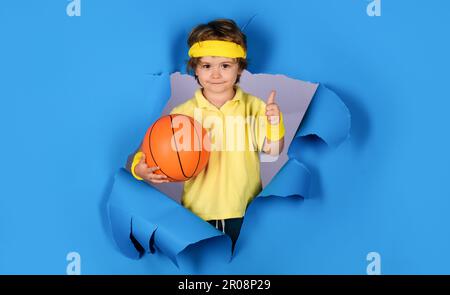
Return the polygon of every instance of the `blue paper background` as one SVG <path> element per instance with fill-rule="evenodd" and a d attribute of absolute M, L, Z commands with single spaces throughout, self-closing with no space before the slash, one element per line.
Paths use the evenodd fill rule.
<path fill-rule="evenodd" d="M 381 255 L 382 273 L 449 273 L 449 179 L 448 100 L 447 79 L 450 66 L 448 33 L 450 4 L 446 1 L 382 1 L 382 17 L 369 17 L 366 13 L 366 0 L 232 1 L 221 4 L 209 1 L 170 1 L 166 4 L 153 1 L 82 1 L 81 17 L 68 17 L 65 10 L 68 1 L 6 1 L 0 5 L 0 125 L 2 137 L 0 151 L 3 168 L 0 173 L 0 273 L 65 273 L 67 252 L 80 252 L 82 273 L 366 273 L 366 254 L 374 250 Z M 253 233 L 241 242 L 246 244 L 233 262 L 227 265 L 212 263 L 201 269 L 178 269 L 163 255 L 149 255 L 138 261 L 128 259 L 117 251 L 108 231 L 105 206 L 114 174 L 138 144 L 152 117 L 162 109 L 170 93 L 169 74 L 183 68 L 187 50 L 184 39 L 193 25 L 219 17 L 232 17 L 242 26 L 255 16 L 245 30 L 249 40 L 250 71 L 287 75 L 293 78 L 324 83 L 340 96 L 352 114 L 352 127 L 349 140 L 336 148 L 311 145 L 297 155 L 314 175 L 311 198 L 301 202 L 289 198 L 265 203 L 271 205 L 247 224 Z"/>

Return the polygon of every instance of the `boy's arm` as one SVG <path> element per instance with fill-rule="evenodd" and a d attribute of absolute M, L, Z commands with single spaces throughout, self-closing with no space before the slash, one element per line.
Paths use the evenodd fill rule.
<path fill-rule="evenodd" d="M 284 148 L 284 132 L 285 134 L 283 119 L 282 114 L 283 113 L 279 112 L 279 122 L 276 124 L 272 124 L 268 121 L 266 122 L 267 126 L 266 136 L 262 150 L 265 153 L 274 156 L 280 155 Z"/>
<path fill-rule="evenodd" d="M 261 150 L 265 153 L 274 156 L 280 155 L 284 148 L 284 137 L 285 131 L 282 113 L 278 105 L 275 101 L 276 92 L 272 91 L 270 94 L 266 104 L 261 105 L 260 113 L 264 112 L 266 117 L 265 124 L 265 138 L 263 146 Z"/>
<path fill-rule="evenodd" d="M 125 169 L 129 171 L 130 172 L 131 172 L 131 168 L 133 163 L 133 161 L 137 153 L 141 151 L 140 145 L 139 148 L 134 152 L 128 156 L 127 161 L 125 167 Z"/>
<path fill-rule="evenodd" d="M 128 157 L 127 162 L 125 166 L 125 169 L 131 173 L 136 179 L 141 180 L 142 180 L 142 178 L 136 175 L 134 171 L 134 169 L 139 162 L 142 157 L 142 155 L 141 144 L 138 149 Z"/>
<path fill-rule="evenodd" d="M 268 154 L 272 156 L 276 156 L 281 154 L 284 148 L 284 137 L 279 140 L 275 141 L 270 141 L 270 140 L 266 138 L 262 151 L 267 154 Z"/>

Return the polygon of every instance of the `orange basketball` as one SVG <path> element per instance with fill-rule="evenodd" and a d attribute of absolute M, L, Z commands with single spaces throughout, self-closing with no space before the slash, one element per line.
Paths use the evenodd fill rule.
<path fill-rule="evenodd" d="M 191 117 L 179 114 L 174 114 L 161 117 L 147 130 L 142 145 L 142 150 L 145 154 L 146 158 L 146 162 L 149 167 L 153 167 L 157 166 L 161 168 L 153 173 L 166 175 L 170 181 L 185 181 L 199 174 L 206 166 L 209 158 L 210 144 L 209 138 L 206 130 L 196 121 Z"/>

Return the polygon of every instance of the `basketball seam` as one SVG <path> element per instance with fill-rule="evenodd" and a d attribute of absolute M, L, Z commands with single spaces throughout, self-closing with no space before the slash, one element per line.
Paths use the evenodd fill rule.
<path fill-rule="evenodd" d="M 181 169 L 181 171 L 184 177 L 189 178 L 185 173 L 182 165 L 178 150 L 177 144 L 175 138 L 175 134 L 173 133 L 175 133 L 172 124 L 173 126 L 172 121 L 172 115 L 170 115 L 171 124 L 171 128 L 174 140 L 174 142 L 176 149 L 178 161 Z"/>
<path fill-rule="evenodd" d="M 195 127 L 195 122 L 191 122 L 191 123 L 193 126 L 194 131 L 197 135 L 197 138 L 199 138 L 200 144 L 200 149 L 198 153 L 198 159 L 197 164 L 192 175 L 194 175 L 198 168 L 200 160 L 201 160 L 201 153 L 203 149 L 202 138 L 202 136 L 199 136 L 197 133 L 197 131 Z"/>
<path fill-rule="evenodd" d="M 149 135 L 149 148 L 151 156 L 157 167 L 158 166 L 159 168 L 159 170 L 167 176 L 174 180 L 179 181 L 184 181 L 172 177 L 168 175 L 168 174 L 163 171 L 161 167 L 159 167 L 155 158 L 153 155 L 151 145 L 151 135 L 153 131 L 154 126 L 156 126 L 156 123 L 161 119 L 160 117 L 152 126 Z"/>

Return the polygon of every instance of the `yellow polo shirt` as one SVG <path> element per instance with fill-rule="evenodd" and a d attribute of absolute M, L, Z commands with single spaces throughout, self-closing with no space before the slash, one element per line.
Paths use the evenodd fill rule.
<path fill-rule="evenodd" d="M 265 114 L 265 102 L 257 97 L 244 92 L 241 88 L 237 86 L 235 96 L 219 108 L 210 103 L 203 95 L 201 89 L 196 90 L 194 97 L 173 109 L 170 114 L 183 114 L 195 118 L 208 131 L 211 142 L 210 158 L 206 167 L 201 173 L 185 182 L 181 201 L 184 206 L 200 217 L 205 220 L 236 218 L 244 216 L 247 206 L 262 189 L 259 154 L 262 150 L 265 138 L 267 120 Z"/>

